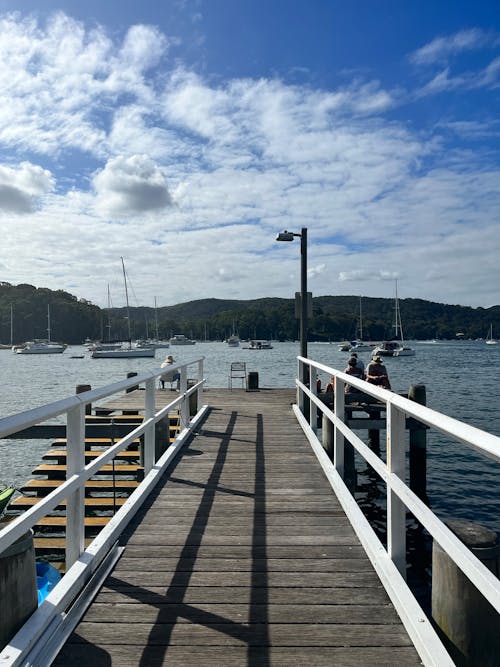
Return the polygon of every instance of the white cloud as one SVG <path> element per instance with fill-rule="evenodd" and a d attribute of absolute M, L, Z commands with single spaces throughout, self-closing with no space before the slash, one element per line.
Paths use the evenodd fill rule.
<path fill-rule="evenodd" d="M 15 167 L 0 164 L 0 211 L 20 214 L 34 211 L 40 198 L 52 189 L 54 184 L 53 179 L 49 171 L 28 162 L 24 162 Z"/>
<path fill-rule="evenodd" d="M 216 84 L 164 58 L 171 43 L 155 28 L 134 25 L 122 39 L 98 27 L 93 30 L 61 14 L 44 25 L 10 16 L 0 21 L 0 146 L 11 166 L 0 167 L 0 208 L 24 214 L 23 225 L 6 224 L 0 250 L 5 280 L 68 288 L 78 295 L 104 304 L 106 283 L 120 280 L 119 256 L 124 256 L 140 303 L 172 303 L 205 297 L 250 298 L 267 295 L 291 296 L 300 283 L 300 244 L 274 244 L 277 230 L 309 227 L 309 281 L 314 294 L 347 293 L 393 296 L 393 277 L 402 277 L 401 295 L 472 304 L 498 302 L 498 211 L 500 207 L 500 170 L 486 150 L 471 141 L 489 124 L 485 114 L 464 125 L 450 116 L 442 126 L 413 130 L 411 123 L 383 115 L 404 97 L 399 88 L 384 88 L 380 82 L 355 79 L 345 86 L 324 90 L 267 79 L 218 79 Z M 445 92 L 453 87 L 494 86 L 499 64 L 495 60 L 481 71 L 457 75 L 442 66 L 427 92 Z M 446 45 L 440 42 L 416 58 L 431 64 L 480 42 L 470 36 Z M 43 152 L 50 172 L 29 163 L 15 168 L 16 160 Z M 451 129 L 468 133 L 470 144 L 458 150 Z M 83 151 L 94 159 L 82 162 Z M 416 102 L 408 93 L 406 103 Z"/>
<path fill-rule="evenodd" d="M 436 38 L 419 49 L 410 54 L 410 60 L 417 65 L 428 64 L 432 64 L 438 62 L 446 62 L 450 56 L 454 56 L 464 51 L 468 51 L 483 48 L 489 45 L 494 44 L 495 40 L 494 36 L 476 28 L 473 29 L 463 30 L 450 35 Z"/>
<path fill-rule="evenodd" d="M 163 210 L 172 205 L 172 202 L 165 177 L 157 165 L 145 155 L 135 155 L 128 157 L 120 156 L 109 160 L 104 169 L 96 174 L 94 178 L 94 185 L 97 196 L 96 203 L 97 209 L 106 215 L 127 216 Z"/>

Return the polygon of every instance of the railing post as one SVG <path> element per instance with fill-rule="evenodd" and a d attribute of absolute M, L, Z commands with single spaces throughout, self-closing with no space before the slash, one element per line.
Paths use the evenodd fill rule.
<path fill-rule="evenodd" d="M 404 504 L 392 490 L 388 483 L 387 490 L 387 549 L 389 555 L 405 580 L 406 578 L 406 512 Z M 405 414 L 389 402 L 387 406 L 387 466 L 389 473 L 396 475 L 405 483 Z"/>
<path fill-rule="evenodd" d="M 304 414 L 304 394 L 301 388 L 297 388 L 297 403 L 298 407 L 302 414 Z M 303 362 L 300 360 L 298 360 L 297 377 L 301 383 L 303 379 Z"/>
<path fill-rule="evenodd" d="M 144 454 L 143 459 L 144 473 L 147 474 L 151 471 L 155 462 L 155 424 L 153 423 L 148 426 L 144 436 Z M 145 421 L 155 416 L 155 378 L 146 380 L 145 385 Z"/>
<path fill-rule="evenodd" d="M 84 523 L 85 514 L 84 507 L 85 489 L 83 481 L 79 488 L 67 498 L 66 523 L 66 571 L 78 560 L 85 548 L 84 541 L 85 534 Z M 67 479 L 82 472 L 85 466 L 85 405 L 81 404 L 68 411 L 67 416 Z"/>
<path fill-rule="evenodd" d="M 189 401 L 184 397 L 181 403 L 180 409 L 181 427 L 187 425 L 189 421 Z M 187 387 L 187 368 L 185 365 L 180 368 L 180 393 L 185 394 Z"/>
<path fill-rule="evenodd" d="M 309 422 L 310 426 L 313 432 L 317 434 L 317 407 L 315 403 L 310 399 Z M 310 391 L 317 397 L 317 369 L 311 365 L 309 368 L 309 375 L 310 379 L 309 383 Z"/>
<path fill-rule="evenodd" d="M 337 427 L 337 421 L 344 422 L 345 416 L 345 401 L 344 382 L 337 376 L 335 376 L 334 383 L 334 410 L 335 416 L 334 439 L 334 465 L 337 471 L 342 478 L 344 477 L 344 437 Z"/>
<path fill-rule="evenodd" d="M 199 411 L 202 405 L 203 395 L 203 383 L 198 387 L 197 394 L 197 411 Z M 201 382 L 203 379 L 204 366 L 203 359 L 198 361 L 198 382 L 202 383 Z"/>

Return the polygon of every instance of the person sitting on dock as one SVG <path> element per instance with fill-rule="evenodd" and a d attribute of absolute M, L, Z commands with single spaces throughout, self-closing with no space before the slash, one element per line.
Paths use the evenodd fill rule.
<path fill-rule="evenodd" d="M 180 374 L 177 370 L 173 372 L 166 373 L 162 375 L 160 380 L 163 390 L 165 387 L 165 382 L 173 383 L 171 382 L 177 382 L 179 388 Z M 171 365 L 175 363 L 175 361 L 172 355 L 168 355 L 162 363 L 160 368 L 166 368 Z"/>
<path fill-rule="evenodd" d="M 390 390 L 391 387 L 386 368 L 382 361 L 381 357 L 375 356 L 369 364 L 366 371 L 366 381 L 370 383 L 384 388 Z"/>
<path fill-rule="evenodd" d="M 361 379 L 365 378 L 364 370 L 359 367 L 357 363 L 357 359 L 353 355 L 348 361 L 348 365 L 344 372 L 345 373 Z M 345 393 L 347 394 L 358 393 L 362 393 L 359 389 L 350 385 L 346 384 L 345 387 Z"/>
<path fill-rule="evenodd" d="M 365 368 L 364 362 L 360 359 L 358 357 L 357 353 L 353 352 L 352 354 L 351 352 L 351 360 L 353 357 L 356 361 L 356 366 L 363 372 L 363 376 L 364 376 Z"/>

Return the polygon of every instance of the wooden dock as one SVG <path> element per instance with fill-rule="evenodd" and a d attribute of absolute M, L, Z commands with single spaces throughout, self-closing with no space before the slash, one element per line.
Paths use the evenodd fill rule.
<path fill-rule="evenodd" d="M 421 665 L 420 659 L 375 572 L 330 487 L 290 408 L 296 392 L 277 389 L 254 391 L 210 389 L 204 392 L 204 402 L 212 406 L 208 417 L 123 536 L 124 554 L 57 658 L 54 665 L 142 667 L 208 665 L 226 666 L 377 665 Z M 128 395 L 129 408 L 134 410 L 132 394 Z"/>

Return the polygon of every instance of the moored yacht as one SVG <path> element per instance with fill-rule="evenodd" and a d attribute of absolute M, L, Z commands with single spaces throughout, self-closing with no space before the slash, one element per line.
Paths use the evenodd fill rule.
<path fill-rule="evenodd" d="M 193 345 L 197 342 L 194 340 L 188 339 L 185 335 L 181 334 L 177 334 L 172 337 L 171 336 L 170 341 L 169 340 L 170 345 Z"/>

